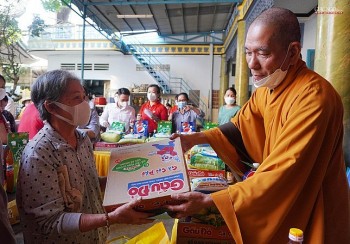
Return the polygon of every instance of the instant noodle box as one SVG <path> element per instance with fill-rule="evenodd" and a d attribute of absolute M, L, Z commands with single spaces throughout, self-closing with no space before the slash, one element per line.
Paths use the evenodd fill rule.
<path fill-rule="evenodd" d="M 111 155 L 106 187 L 103 204 L 108 212 L 123 204 L 140 197 L 144 200 L 135 208 L 140 211 L 154 212 L 156 214 L 163 212 L 162 206 L 169 203 L 174 203 L 170 196 L 171 194 L 191 191 L 186 171 L 186 167 L 179 137 L 174 140 L 166 139 L 154 142 L 133 145 L 125 147 L 115 148 L 111 149 Z"/>
<path fill-rule="evenodd" d="M 187 222 L 182 219 L 178 221 L 176 236 L 176 243 L 187 244 L 199 243 L 204 244 L 230 244 L 235 243 L 233 238 L 227 226 L 225 225 L 217 227 L 211 225 L 195 223 L 191 222 Z"/>

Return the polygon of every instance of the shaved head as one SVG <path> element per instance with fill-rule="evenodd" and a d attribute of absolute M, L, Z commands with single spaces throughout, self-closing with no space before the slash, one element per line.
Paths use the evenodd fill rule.
<path fill-rule="evenodd" d="M 301 36 L 299 23 L 297 18 L 294 13 L 289 10 L 281 8 L 270 8 L 265 11 L 256 18 L 250 26 L 268 26 L 274 28 L 274 33 L 272 37 L 274 39 L 281 43 L 284 47 L 288 47 L 289 43 L 294 42 L 300 42 Z"/>

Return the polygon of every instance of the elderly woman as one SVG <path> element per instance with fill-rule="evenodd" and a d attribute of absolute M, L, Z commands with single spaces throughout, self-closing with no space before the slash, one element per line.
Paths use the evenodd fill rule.
<path fill-rule="evenodd" d="M 78 78 L 69 72 L 60 70 L 55 70 L 46 73 L 39 77 L 33 85 L 31 97 L 40 114 L 41 118 L 46 121 L 44 126 L 26 146 L 22 155 L 17 187 L 17 202 L 23 228 L 24 239 L 26 243 L 105 243 L 108 227 L 115 223 L 140 224 L 151 222 L 149 213 L 136 212 L 133 207 L 138 204 L 138 200 L 126 204 L 109 213 L 103 211 L 100 186 L 104 188 L 105 180 L 99 180 L 93 159 L 92 145 L 88 137 L 76 129 L 78 125 L 86 124 L 90 116 L 90 109 L 85 97 L 84 90 Z"/>

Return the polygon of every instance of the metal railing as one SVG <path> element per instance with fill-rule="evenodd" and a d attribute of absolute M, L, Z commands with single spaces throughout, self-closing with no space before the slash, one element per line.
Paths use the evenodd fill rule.
<path fill-rule="evenodd" d="M 206 114 L 208 109 L 206 104 L 197 93 L 191 92 L 192 89 L 188 83 L 182 78 L 172 77 L 170 73 L 170 69 L 165 69 L 161 67 L 167 67 L 159 61 L 152 53 L 148 47 L 141 43 L 137 35 L 127 35 L 122 37 L 121 41 L 125 43 L 129 52 L 131 53 L 144 68 L 158 83 L 162 88 L 164 93 L 173 94 L 177 94 L 182 92 L 186 92 L 190 97 L 193 103 L 197 106 Z"/>

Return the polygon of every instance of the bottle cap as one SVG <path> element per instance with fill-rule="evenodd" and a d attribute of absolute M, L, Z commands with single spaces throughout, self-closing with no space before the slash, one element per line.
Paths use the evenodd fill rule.
<path fill-rule="evenodd" d="M 297 228 L 291 228 L 289 232 L 289 239 L 293 241 L 303 241 L 303 231 Z"/>

